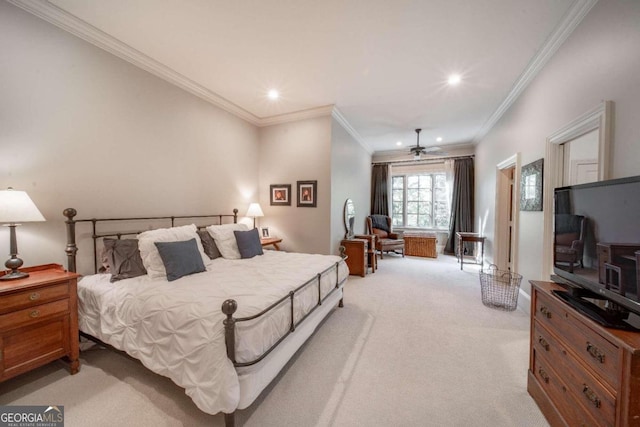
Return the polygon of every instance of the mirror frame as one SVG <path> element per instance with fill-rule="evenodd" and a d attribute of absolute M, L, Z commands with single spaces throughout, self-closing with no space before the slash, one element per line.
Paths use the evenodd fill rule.
<path fill-rule="evenodd" d="M 355 222 L 355 207 L 351 198 L 347 198 L 345 202 L 343 214 L 343 219 L 346 232 L 345 233 L 345 239 L 353 238 L 355 233 L 352 227 L 350 230 L 349 223 L 350 223 L 349 218 L 353 218 L 353 222 Z M 351 206 L 351 214 L 349 211 L 349 206 Z"/>

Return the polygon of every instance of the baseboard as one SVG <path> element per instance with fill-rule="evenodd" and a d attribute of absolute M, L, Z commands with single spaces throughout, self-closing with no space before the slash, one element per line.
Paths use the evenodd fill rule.
<path fill-rule="evenodd" d="M 531 296 L 525 292 L 521 287 L 519 290 L 519 294 L 518 305 L 524 312 L 530 315 L 531 303 Z"/>

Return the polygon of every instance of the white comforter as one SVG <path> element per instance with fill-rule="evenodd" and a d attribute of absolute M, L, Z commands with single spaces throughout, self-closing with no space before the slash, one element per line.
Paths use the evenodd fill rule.
<path fill-rule="evenodd" d="M 234 317 L 247 317 L 258 313 L 322 271 L 340 261 L 338 273 L 334 269 L 322 278 L 321 287 L 323 297 L 334 289 L 337 281 L 341 284 L 348 275 L 347 265 L 336 256 L 289 253 L 266 250 L 264 255 L 242 260 L 216 259 L 206 272 L 184 277 L 172 282 L 145 276 L 109 283 L 109 274 L 86 276 L 78 284 L 80 330 L 98 338 L 138 359 L 148 368 L 157 373 L 168 377 L 183 388 L 201 410 L 208 413 L 232 412 L 237 408 L 240 394 L 236 371 L 226 355 L 223 321 L 225 317 L 221 310 L 222 302 L 233 297 L 239 304 Z M 288 330 L 290 322 L 290 304 L 286 301 L 275 310 L 257 320 L 238 323 L 236 330 L 236 360 L 240 362 L 253 360 L 268 348 Z M 318 300 L 318 286 L 314 284 L 297 293 L 294 304 L 294 318 L 299 320 L 316 305 Z"/>

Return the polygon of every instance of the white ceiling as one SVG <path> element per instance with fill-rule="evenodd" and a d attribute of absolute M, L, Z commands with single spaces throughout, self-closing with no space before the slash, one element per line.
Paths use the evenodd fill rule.
<path fill-rule="evenodd" d="M 340 118 L 358 140 L 372 151 L 396 150 L 396 141 L 402 141 L 405 147 L 415 144 L 415 128 L 422 128 L 421 144 L 427 146 L 472 143 L 486 132 L 587 12 L 596 0 L 237 0 L 13 0 L 8 0 L 34 13 L 173 82 L 258 125 L 287 120 L 289 113 L 313 114 L 335 104 Z M 462 83 L 454 88 L 445 82 L 450 73 L 462 74 Z M 265 96 L 270 88 L 280 90 L 281 98 L 273 103 Z M 443 142 L 435 143 L 436 136 L 443 136 Z"/>

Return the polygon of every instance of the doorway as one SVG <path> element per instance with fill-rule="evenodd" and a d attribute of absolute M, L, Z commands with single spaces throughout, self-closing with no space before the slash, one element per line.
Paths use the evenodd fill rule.
<path fill-rule="evenodd" d="M 508 270 L 513 272 L 517 272 L 518 225 L 519 211 L 516 207 L 520 197 L 519 184 L 519 175 L 517 172 L 520 167 L 520 155 L 516 154 L 497 165 L 496 174 L 496 208 L 494 250 L 494 264 L 501 270 Z"/>
<path fill-rule="evenodd" d="M 542 268 L 543 277 L 548 278 L 553 270 L 553 196 L 555 188 L 572 183 L 608 179 L 609 175 L 609 152 L 611 137 L 611 128 L 613 109 L 613 101 L 603 101 L 602 103 L 565 126 L 547 138 L 545 157 L 543 203 L 544 226 Z M 594 140 L 595 149 L 589 149 L 586 154 L 583 147 L 589 145 L 585 140 Z M 580 140 L 580 155 L 576 155 L 577 147 L 573 142 Z"/>

